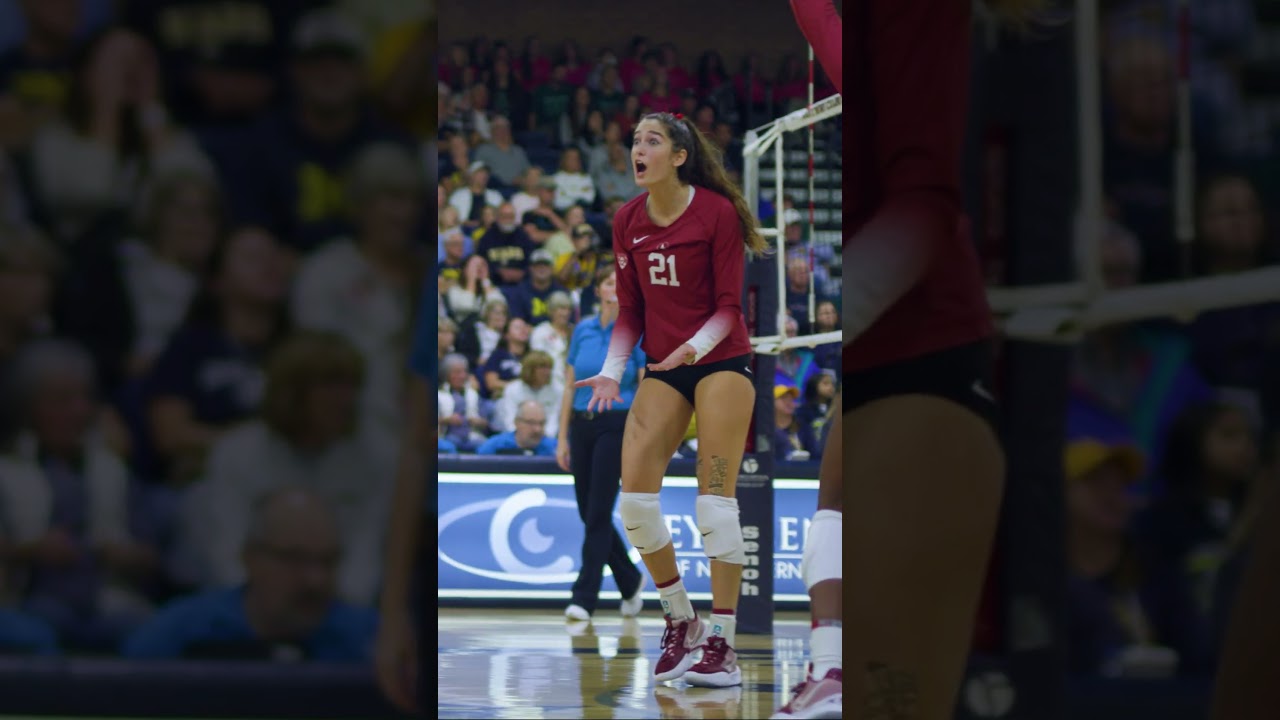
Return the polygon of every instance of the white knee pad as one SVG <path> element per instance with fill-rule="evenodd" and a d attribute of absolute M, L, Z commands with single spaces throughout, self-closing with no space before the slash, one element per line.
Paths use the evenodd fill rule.
<path fill-rule="evenodd" d="M 672 539 L 661 512 L 657 493 L 641 493 L 621 492 L 620 512 L 628 539 L 641 554 L 647 554 L 655 552 L 666 546 Z"/>
<path fill-rule="evenodd" d="M 811 589 L 819 582 L 841 579 L 842 565 L 842 513 L 834 510 L 818 510 L 811 521 L 802 558 L 801 570 L 806 589 Z"/>
<path fill-rule="evenodd" d="M 702 536 L 704 551 L 709 558 L 740 565 L 744 563 L 743 537 L 739 517 L 739 508 L 736 498 L 708 495 L 699 495 L 696 501 L 696 520 Z"/>

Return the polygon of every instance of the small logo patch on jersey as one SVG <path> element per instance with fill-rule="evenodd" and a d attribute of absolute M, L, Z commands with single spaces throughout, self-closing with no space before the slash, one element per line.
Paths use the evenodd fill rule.
<path fill-rule="evenodd" d="M 622 254 L 617 257 L 617 262 L 620 269 L 625 269 L 628 262 L 627 257 L 629 256 Z"/>
<path fill-rule="evenodd" d="M 648 235 L 644 236 L 643 236 L 636 238 L 633 239 L 633 244 L 637 244 L 650 236 Z"/>

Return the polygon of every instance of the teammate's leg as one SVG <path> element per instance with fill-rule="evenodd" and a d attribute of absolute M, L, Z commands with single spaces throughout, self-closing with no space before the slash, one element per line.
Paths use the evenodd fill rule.
<path fill-rule="evenodd" d="M 1215 720 L 1260 720 L 1273 717 L 1280 700 L 1280 693 L 1274 680 L 1274 673 L 1280 654 L 1280 625 L 1275 610 L 1280 601 L 1280 574 L 1275 571 L 1280 565 L 1280 492 L 1274 487 L 1258 487 L 1261 510 L 1255 517 L 1248 548 L 1250 556 L 1238 587 L 1225 637 L 1216 680 L 1211 717 Z"/>
<path fill-rule="evenodd" d="M 711 558 L 712 609 L 710 635 L 701 660 L 685 676 L 692 685 L 727 686 L 740 684 L 741 676 L 733 649 L 744 556 L 736 485 L 755 404 L 754 384 L 740 372 L 714 372 L 700 381 L 695 390 L 696 407 L 713 408 L 698 425 L 698 450 L 697 471 L 699 488 L 696 515 L 706 554 Z"/>
<path fill-rule="evenodd" d="M 842 395 L 838 393 L 835 400 L 836 414 L 828 431 L 819 472 L 818 508 L 811 522 L 802 559 L 802 575 L 810 596 L 812 625 L 810 645 L 811 659 L 805 682 L 799 685 L 787 704 L 772 717 L 777 720 L 841 717 L 842 709 L 842 511 L 843 490 Z"/>
<path fill-rule="evenodd" d="M 853 697 L 846 716 L 858 720 L 902 719 L 942 720 L 951 718 L 968 656 L 980 591 L 996 529 L 1004 475 L 1003 453 L 992 427 L 975 413 L 954 402 L 936 396 L 904 395 L 874 401 L 846 413 L 842 435 L 847 457 L 843 462 L 844 486 L 854 517 L 845 544 L 851 551 L 849 566 L 852 586 L 859 589 L 846 598 L 851 631 L 849 664 L 855 674 Z"/>
<path fill-rule="evenodd" d="M 660 681 L 679 678 L 693 662 L 689 653 L 704 633 L 681 581 L 671 538 L 660 508 L 658 494 L 670 460 L 679 446 L 691 420 L 693 407 L 678 390 L 660 380 L 646 377 L 639 385 L 626 422 L 622 447 L 622 487 L 620 511 L 629 541 L 637 548 L 659 591 L 668 626 L 663 638 L 663 652 L 655 668 L 655 678 Z"/>

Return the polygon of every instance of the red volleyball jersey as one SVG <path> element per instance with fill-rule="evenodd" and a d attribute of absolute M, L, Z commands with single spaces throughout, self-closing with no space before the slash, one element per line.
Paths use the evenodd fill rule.
<path fill-rule="evenodd" d="M 844 244 L 876 241 L 875 232 L 909 232 L 928 242 L 928 269 L 910 291 L 891 306 L 867 331 L 844 347 L 843 371 L 852 372 L 972 342 L 991 335 L 993 328 L 976 254 L 963 213 L 960 186 L 961 161 L 969 95 L 971 7 L 967 0 L 867 0 L 852 5 L 857 13 L 850 32 L 856 95 L 844 104 Z M 830 0 L 792 0 L 793 12 L 826 72 L 842 92 L 842 24 Z"/>
<path fill-rule="evenodd" d="M 686 342 L 702 350 L 711 347 L 696 363 L 703 365 L 752 352 L 741 304 L 745 267 L 745 248 L 740 222 L 733 205 L 727 198 L 700 186 L 686 211 L 669 227 L 659 227 L 651 220 L 646 209 L 648 192 L 630 201 L 619 210 L 613 222 L 613 244 L 616 262 L 620 312 L 612 336 L 609 357 L 629 352 L 643 335 L 641 347 L 652 362 L 660 362 Z"/>

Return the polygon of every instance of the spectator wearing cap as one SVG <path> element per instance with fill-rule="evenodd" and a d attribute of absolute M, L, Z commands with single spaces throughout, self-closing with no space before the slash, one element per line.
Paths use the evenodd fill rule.
<path fill-rule="evenodd" d="M 591 225 L 583 222 L 572 229 L 573 252 L 560 255 L 556 260 L 556 278 L 559 283 L 577 296 L 577 303 L 583 317 L 595 313 L 595 286 L 598 275 L 604 266 L 612 263 L 613 257 L 611 250 L 601 246 L 599 236 Z"/>
<path fill-rule="evenodd" d="M 510 120 L 498 115 L 491 123 L 492 139 L 478 146 L 472 154 L 475 159 L 491 169 L 493 177 L 504 186 L 516 187 L 522 175 L 532 166 L 524 149 L 514 144 Z"/>
<path fill-rule="evenodd" d="M 336 333 L 359 349 L 367 368 L 362 403 L 365 426 L 393 438 L 402 423 L 403 359 L 407 352 L 404 330 L 410 319 L 418 285 L 426 269 L 414 237 L 424 205 L 425 182 L 412 155 L 401 146 L 385 143 L 368 146 L 354 161 L 348 183 L 349 203 L 357 230 L 354 240 L 337 238 L 303 260 L 293 286 L 291 314 L 295 327 Z"/>
<path fill-rule="evenodd" d="M 124 4 L 123 22 L 149 39 L 156 47 L 160 64 L 164 68 L 165 96 L 170 99 L 175 116 L 183 123 L 199 128 L 245 122 L 263 111 L 277 94 L 278 69 L 288 58 L 289 32 L 306 7 L 303 0 L 245 3 L 237 5 L 236 22 L 227 22 L 219 0 L 187 0 L 183 2 L 168 2 L 164 0 L 142 0 Z"/>
<path fill-rule="evenodd" d="M 565 212 L 575 204 L 589 209 L 596 201 L 597 193 L 591 177 L 585 172 L 581 150 L 575 147 L 568 147 L 562 151 L 558 170 L 552 177 L 556 187 L 554 206 L 559 212 Z"/>
<path fill-rule="evenodd" d="M 531 334 L 530 345 L 533 350 L 545 352 L 554 360 L 553 374 L 557 379 L 563 376 L 568 347 L 573 331 L 574 304 L 569 292 L 555 291 L 546 299 L 547 318 L 536 326 Z"/>
<path fill-rule="evenodd" d="M 556 282 L 554 276 L 554 257 L 546 249 L 540 248 L 533 251 L 529 257 L 528 276 L 517 285 L 504 287 L 503 291 L 508 300 L 513 317 L 518 317 L 535 326 L 549 319 L 548 299 L 556 292 L 566 292 L 564 287 Z"/>
<path fill-rule="evenodd" d="M 536 188 L 538 205 L 522 216 L 521 222 L 532 241 L 540 247 L 545 245 L 554 234 L 565 232 L 570 227 L 561 213 L 555 208 L 556 182 L 552 177 L 542 177 L 538 182 Z"/>
<path fill-rule="evenodd" d="M 349 606 L 337 598 L 337 578 L 344 547 L 335 513 L 317 492 L 289 485 L 269 492 L 256 501 L 236 558 L 243 569 L 244 583 L 236 587 L 209 591 L 170 603 L 127 639 L 121 653 L 131 659 L 172 659 L 261 660 L 281 662 L 368 663 L 378 622 L 373 610 Z"/>
<path fill-rule="evenodd" d="M 1176 671 L 1202 643 L 1190 596 L 1176 578 L 1143 562 L 1131 532 L 1137 498 L 1131 487 L 1144 475 L 1144 457 L 1135 445 L 1116 435 L 1108 439 L 1090 436 L 1084 426 L 1073 427 L 1063 456 L 1067 489 L 1068 635 L 1073 640 L 1069 645 L 1069 668 L 1073 673 L 1095 675 L 1169 675 Z"/>
<path fill-rule="evenodd" d="M 241 222 L 259 224 L 273 232 L 286 246 L 304 253 L 350 230 L 342 178 L 348 166 L 364 146 L 381 140 L 411 145 L 407 138 L 380 124 L 366 108 L 365 39 L 352 20 L 334 9 L 321 8 L 304 15 L 296 26 L 292 42 L 293 58 L 290 73 L 292 103 L 239 134 L 235 146 L 222 148 L 219 161 L 232 198 L 233 215 Z"/>
<path fill-rule="evenodd" d="M 642 191 L 636 184 L 628 150 L 619 143 L 608 143 L 607 148 L 607 161 L 601 166 L 593 169 L 592 178 L 600 197 L 631 199 L 640 195 Z"/>
<path fill-rule="evenodd" d="M 466 168 L 466 186 L 455 190 L 449 197 L 449 205 L 457 209 L 465 227 L 474 228 L 480 223 L 484 207 L 497 207 L 504 202 L 501 193 L 489 187 L 490 173 L 488 166 L 482 161 L 476 160 Z"/>
<path fill-rule="evenodd" d="M 497 221 L 481 236 L 477 249 L 477 254 L 486 260 L 497 285 L 504 288 L 518 285 L 524 280 L 530 264 L 535 245 L 518 223 L 514 208 L 509 202 L 502 202 L 497 209 Z"/>
<path fill-rule="evenodd" d="M 526 401 L 519 406 L 515 419 L 515 429 L 492 436 L 478 447 L 476 452 L 480 455 L 508 455 L 554 457 L 556 450 L 556 441 L 545 433 L 547 418 L 546 412 L 542 405 L 534 401 Z"/>
<path fill-rule="evenodd" d="M 775 439 L 774 443 L 776 459 L 781 462 L 804 461 L 818 457 L 820 453 L 810 427 L 800 422 L 797 415 L 796 402 L 801 392 L 794 385 L 779 385 L 774 386 L 775 409 Z"/>

